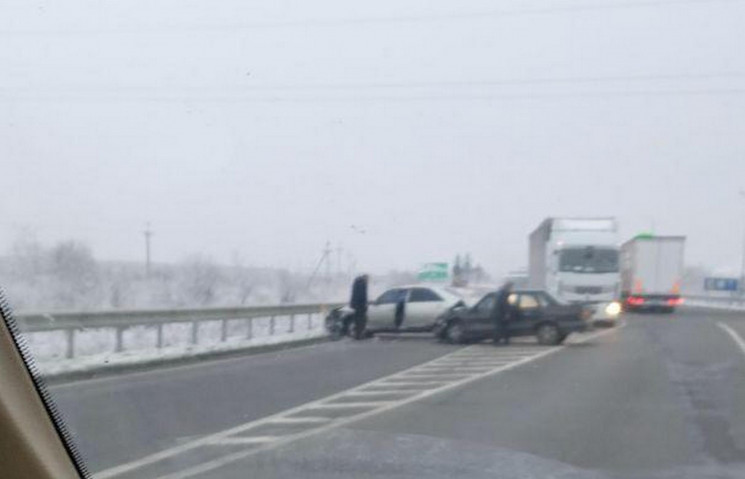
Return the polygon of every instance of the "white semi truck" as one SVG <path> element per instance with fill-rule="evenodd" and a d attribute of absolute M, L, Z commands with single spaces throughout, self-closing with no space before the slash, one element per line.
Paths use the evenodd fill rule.
<path fill-rule="evenodd" d="M 613 323 L 621 312 L 620 295 L 618 223 L 613 217 L 605 218 L 546 218 L 529 236 L 529 283 L 531 288 L 544 290 L 561 300 L 571 303 L 581 303 L 595 306 L 593 320 L 597 323 Z"/>
<path fill-rule="evenodd" d="M 672 312 L 682 301 L 680 293 L 681 285 L 684 269 L 684 258 L 685 236 L 659 236 L 644 234 L 636 237 L 623 244 L 621 248 L 621 262 L 622 296 L 624 304 L 624 309 L 631 311 L 636 310 L 652 310 L 664 312 Z"/>

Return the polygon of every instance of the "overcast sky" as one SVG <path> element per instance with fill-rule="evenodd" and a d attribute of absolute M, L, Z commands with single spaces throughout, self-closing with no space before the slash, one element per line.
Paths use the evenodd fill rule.
<path fill-rule="evenodd" d="M 236 253 L 248 264 L 310 269 L 328 240 L 352 253 L 361 269 L 415 269 L 424 261 L 451 260 L 457 252 L 469 252 L 493 274 L 526 266 L 528 234 L 545 216 L 617 216 L 624 239 L 640 231 L 688 235 L 687 262 L 740 270 L 745 203 L 738 193 L 745 183 L 745 1 L 573 1 L 379 0 L 371 3 L 343 0 L 152 0 L 40 2 L 0 0 L 0 251 L 29 231 L 45 244 L 70 237 L 88 242 L 98 258 L 142 260 L 144 223 L 152 222 L 154 259 L 175 262 L 196 251 L 228 263 Z"/>

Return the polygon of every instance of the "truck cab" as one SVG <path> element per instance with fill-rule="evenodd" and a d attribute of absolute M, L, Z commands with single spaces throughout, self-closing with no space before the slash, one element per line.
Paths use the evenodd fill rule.
<path fill-rule="evenodd" d="M 619 301 L 620 291 L 619 252 L 617 224 L 614 218 L 547 218 L 530 236 L 530 263 L 529 274 L 531 287 L 543 289 L 563 301 L 569 303 L 577 303 L 587 305 L 593 312 L 593 321 L 597 324 L 613 324 L 619 315 L 621 308 Z"/>

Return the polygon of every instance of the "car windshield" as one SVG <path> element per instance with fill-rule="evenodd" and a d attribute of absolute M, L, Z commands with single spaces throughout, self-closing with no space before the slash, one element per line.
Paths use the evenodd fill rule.
<path fill-rule="evenodd" d="M 51 444 L 98 478 L 296 478 L 309 479 L 508 478 L 652 479 L 745 478 L 745 0 L 62 0 L 0 0 L 0 304 L 12 307 L 0 326 L 0 479 L 14 476 L 5 465 L 26 458 L 5 439 L 15 431 L 42 463 L 49 458 L 40 445 Z M 39 422 L 57 428 L 51 442 L 6 404 L 38 405 L 41 397 L 49 413 Z M 35 390 L 10 383 L 11 376 L 37 382 Z M 1 340 L 12 335 L 23 362 Z"/>
<path fill-rule="evenodd" d="M 619 255 L 617 250 L 613 249 L 589 247 L 580 248 L 562 249 L 559 253 L 559 271 L 564 272 L 591 273 L 611 273 L 618 272 L 619 268 Z"/>

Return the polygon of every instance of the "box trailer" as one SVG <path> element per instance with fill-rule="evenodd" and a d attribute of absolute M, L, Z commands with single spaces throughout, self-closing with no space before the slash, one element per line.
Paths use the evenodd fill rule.
<path fill-rule="evenodd" d="M 680 292 L 684 268 L 685 236 L 668 236 L 640 235 L 623 244 L 621 248 L 621 274 L 622 294 L 625 310 L 656 310 L 664 312 L 672 312 L 682 301 Z"/>

